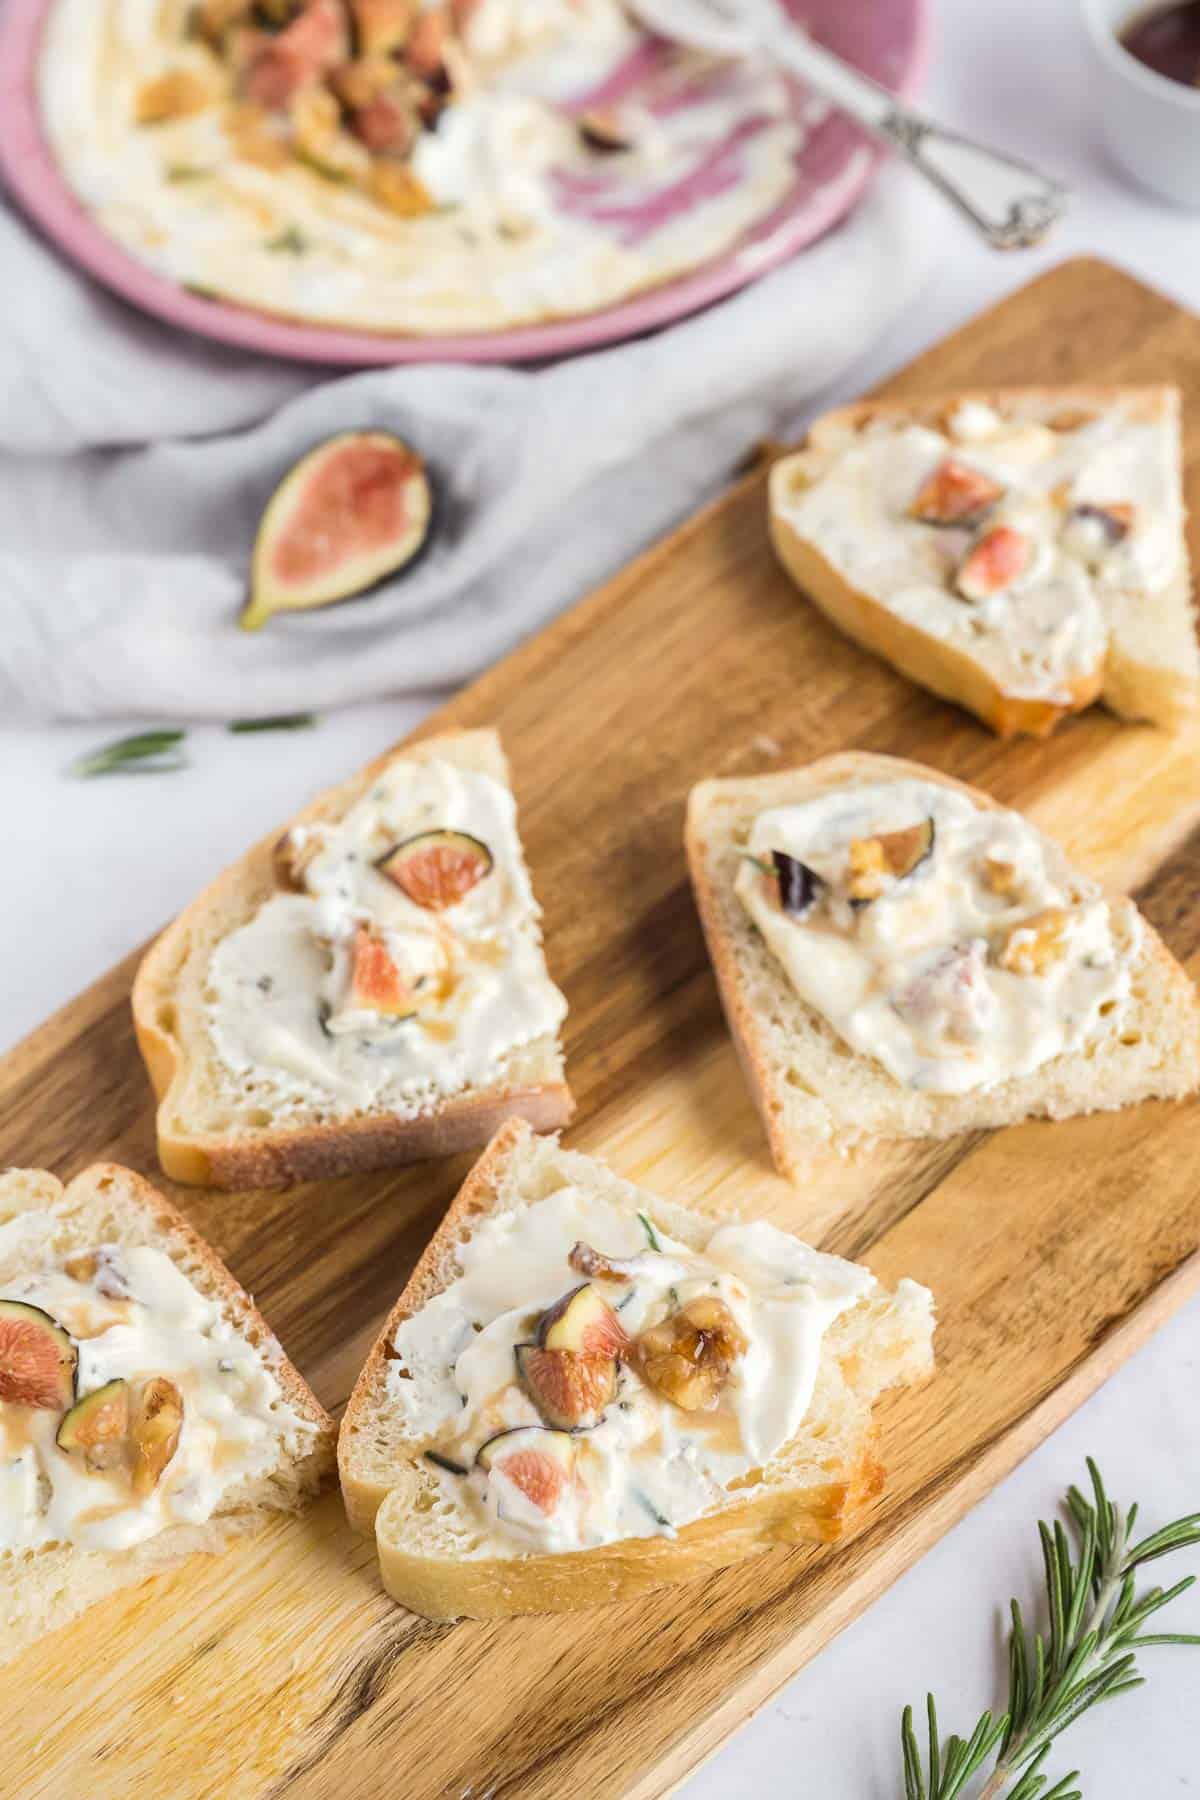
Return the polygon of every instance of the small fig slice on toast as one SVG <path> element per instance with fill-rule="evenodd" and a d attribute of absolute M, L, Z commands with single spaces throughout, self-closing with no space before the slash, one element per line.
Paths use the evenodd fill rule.
<path fill-rule="evenodd" d="M 355 1011 L 370 1011 L 398 1021 L 414 1016 L 416 1009 L 412 992 L 393 959 L 383 939 L 364 924 L 360 924 L 353 943 L 349 1005 Z"/>
<path fill-rule="evenodd" d="M 60 1424 L 56 1437 L 58 1447 L 67 1452 L 83 1452 L 89 1465 L 95 1467 L 110 1467 L 123 1459 L 129 1424 L 130 1411 L 128 1382 L 118 1378 L 109 1381 L 77 1401 L 66 1414 Z"/>
<path fill-rule="evenodd" d="M 534 1427 L 521 1427 L 501 1433 L 486 1442 L 477 1453 L 477 1464 L 488 1473 L 499 1473 L 536 1508 L 548 1516 L 554 1511 L 574 1476 L 576 1450 L 573 1438 L 565 1432 Z"/>
<path fill-rule="evenodd" d="M 921 522 L 941 526 L 970 526 L 978 523 L 1003 495 L 1004 488 L 991 478 L 952 456 L 940 463 L 921 485 L 909 508 L 910 516 Z"/>
<path fill-rule="evenodd" d="M 442 911 L 458 903 L 493 870 L 494 860 L 488 846 L 481 840 L 465 832 L 443 829 L 425 832 L 405 840 L 386 853 L 377 863 L 377 868 L 416 904 L 429 910 Z"/>
<path fill-rule="evenodd" d="M 615 1357 L 593 1352 L 543 1348 L 535 1343 L 516 1346 L 515 1357 L 521 1381 L 548 1426 L 564 1431 L 590 1428 L 597 1424 L 616 1394 L 617 1364 Z"/>
<path fill-rule="evenodd" d="M 562 1350 L 618 1358 L 629 1353 L 631 1341 L 615 1311 L 591 1283 L 583 1283 L 570 1291 L 546 1311 L 539 1322 L 537 1341 L 541 1349 Z"/>
<path fill-rule="evenodd" d="M 433 525 L 433 488 L 424 460 L 404 441 L 385 431 L 343 433 L 315 447 L 287 473 L 264 510 L 254 545 L 249 602 L 239 621 L 245 630 L 259 629 L 275 613 L 313 609 L 354 597 L 411 565 L 428 541 Z"/>
<path fill-rule="evenodd" d="M 893 881 L 901 880 L 915 872 L 932 854 L 935 840 L 935 827 L 931 817 L 915 825 L 868 838 L 853 840 L 849 847 L 849 874 L 846 891 L 852 900 L 862 902 L 878 898 Z"/>
<path fill-rule="evenodd" d="M 1014 527 L 1001 525 L 987 532 L 975 543 L 960 566 L 956 578 L 957 591 L 967 600 L 978 601 L 1007 590 L 1024 574 L 1032 558 L 1033 547 L 1028 537 Z"/>
<path fill-rule="evenodd" d="M 69 1334 L 46 1312 L 37 1306 L 14 1300 L 0 1300 L 0 1402 L 59 1412 L 69 1408 L 74 1400 L 77 1352 Z"/>
<path fill-rule="evenodd" d="M 183 1398 L 177 1386 L 166 1377 L 155 1376 L 143 1388 L 130 1428 L 132 1452 L 132 1482 L 135 1494 L 144 1498 L 153 1491 L 177 1450 L 182 1429 L 184 1412 Z"/>

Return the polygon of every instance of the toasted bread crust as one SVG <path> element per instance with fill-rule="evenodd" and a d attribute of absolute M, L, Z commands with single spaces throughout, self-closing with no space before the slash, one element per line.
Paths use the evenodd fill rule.
<path fill-rule="evenodd" d="M 453 1153 L 485 1143 L 504 1118 L 524 1117 L 539 1131 L 556 1129 L 571 1118 L 575 1104 L 565 1080 L 537 1085 L 514 1083 L 452 1096 L 424 1115 L 406 1119 L 376 1113 L 326 1124 L 269 1128 L 249 1134 L 217 1134 L 181 1129 L 173 1118 L 174 1101 L 187 1069 L 187 1055 L 174 1026 L 173 1000 L 177 971 L 187 959 L 192 925 L 245 886 L 256 905 L 274 891 L 273 852 L 281 834 L 278 830 L 257 844 L 204 890 L 151 945 L 136 974 L 132 996 L 135 1034 L 158 1101 L 157 1124 L 158 1154 L 165 1174 L 182 1183 L 229 1189 L 278 1187 Z M 393 762 L 431 760 L 448 749 L 508 785 L 508 767 L 495 732 L 481 730 L 444 734 L 387 752 L 350 780 L 323 794 L 282 827 L 340 818 Z"/>
<path fill-rule="evenodd" d="M 801 537 L 783 514 L 783 496 L 801 476 L 811 454 L 828 453 L 873 422 L 918 422 L 941 428 L 948 414 L 964 402 L 984 404 L 1001 413 L 1033 414 L 1048 423 L 1122 404 L 1134 417 L 1152 421 L 1177 414 L 1179 392 L 1169 384 L 1152 387 L 1027 388 L 962 390 L 913 401 L 861 401 L 833 411 L 814 421 L 802 450 L 775 463 L 770 476 L 769 532 L 778 556 L 793 579 L 837 627 L 865 649 L 884 659 L 915 683 L 972 712 L 1001 737 L 1023 734 L 1044 737 L 1064 718 L 1102 699 L 1125 717 L 1150 719 L 1173 727 L 1182 722 L 1200 702 L 1195 680 L 1177 670 L 1135 662 L 1110 648 L 1108 658 L 1070 683 L 1069 698 L 1061 702 L 1011 696 L 966 652 L 896 616 L 880 601 L 851 585 L 812 543 Z M 1184 548 L 1180 603 L 1187 605 L 1188 578 Z"/>
<path fill-rule="evenodd" d="M 716 789 L 736 789 L 757 812 L 796 797 L 797 776 L 805 777 L 804 798 L 810 798 L 846 783 L 910 778 L 935 783 L 964 795 L 981 810 L 1006 811 L 993 797 L 953 777 L 910 760 L 864 752 L 842 752 L 821 759 L 800 770 L 783 771 L 756 777 L 720 779 L 698 784 L 689 797 L 685 831 L 685 847 L 697 908 L 729 1029 L 753 1099 L 760 1115 L 775 1168 L 788 1180 L 801 1183 L 811 1171 L 807 1157 L 799 1153 L 774 1097 L 771 1059 L 761 1020 L 745 995 L 720 905 L 720 882 L 707 853 L 706 799 Z M 1200 1034 L 1200 1013 L 1192 983 L 1152 926 L 1142 918 L 1148 953 L 1185 995 Z M 1125 899 L 1113 890 L 1104 890 L 1110 899 Z"/>

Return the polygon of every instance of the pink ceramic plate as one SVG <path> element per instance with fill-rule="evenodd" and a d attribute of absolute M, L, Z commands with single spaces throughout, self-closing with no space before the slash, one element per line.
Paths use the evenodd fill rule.
<path fill-rule="evenodd" d="M 174 324 L 229 344 L 300 360 L 361 365 L 451 360 L 501 362 L 549 357 L 615 342 L 667 323 L 727 295 L 787 259 L 821 235 L 849 211 L 869 181 L 875 159 L 860 131 L 834 114 L 811 134 L 797 161 L 795 184 L 784 203 L 720 258 L 698 270 L 607 310 L 528 328 L 450 336 L 396 336 L 302 325 L 189 293 L 145 266 L 101 230 L 67 188 L 42 133 L 36 94 L 36 64 L 44 22 L 53 0 L 5 0 L 0 28 L 0 175 L 31 218 L 76 263 L 133 304 Z M 923 79 L 927 47 L 927 0 L 787 0 L 823 43 L 899 93 L 910 97 Z"/>

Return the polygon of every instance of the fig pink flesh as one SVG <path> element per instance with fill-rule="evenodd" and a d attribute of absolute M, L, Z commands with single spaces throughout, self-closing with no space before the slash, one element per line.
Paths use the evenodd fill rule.
<path fill-rule="evenodd" d="M 399 446 L 368 442 L 350 442 L 321 457 L 304 486 L 299 500 L 272 553 L 273 572 L 282 582 L 300 584 L 317 580 L 353 557 L 377 551 L 400 538 L 408 518 L 407 484 L 418 469 L 413 457 Z"/>

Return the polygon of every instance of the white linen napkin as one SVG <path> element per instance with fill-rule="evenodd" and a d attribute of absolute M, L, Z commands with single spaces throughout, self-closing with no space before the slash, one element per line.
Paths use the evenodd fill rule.
<path fill-rule="evenodd" d="M 539 369 L 422 366 L 337 377 L 206 345 L 139 315 L 72 272 L 13 215 L 0 209 L 0 284 L 9 299 L 0 347 L 0 723 L 82 718 L 224 718 L 331 706 L 456 683 L 483 669 L 716 491 L 754 442 L 795 420 L 916 293 L 927 268 L 926 194 L 899 170 L 887 170 L 849 224 L 743 293 L 660 334 Z M 415 570 L 363 599 L 321 612 L 275 618 L 257 635 L 236 629 L 257 517 L 283 472 L 314 443 L 338 431 L 374 427 L 399 433 L 427 456 L 441 484 L 443 506 L 437 542 Z"/>

